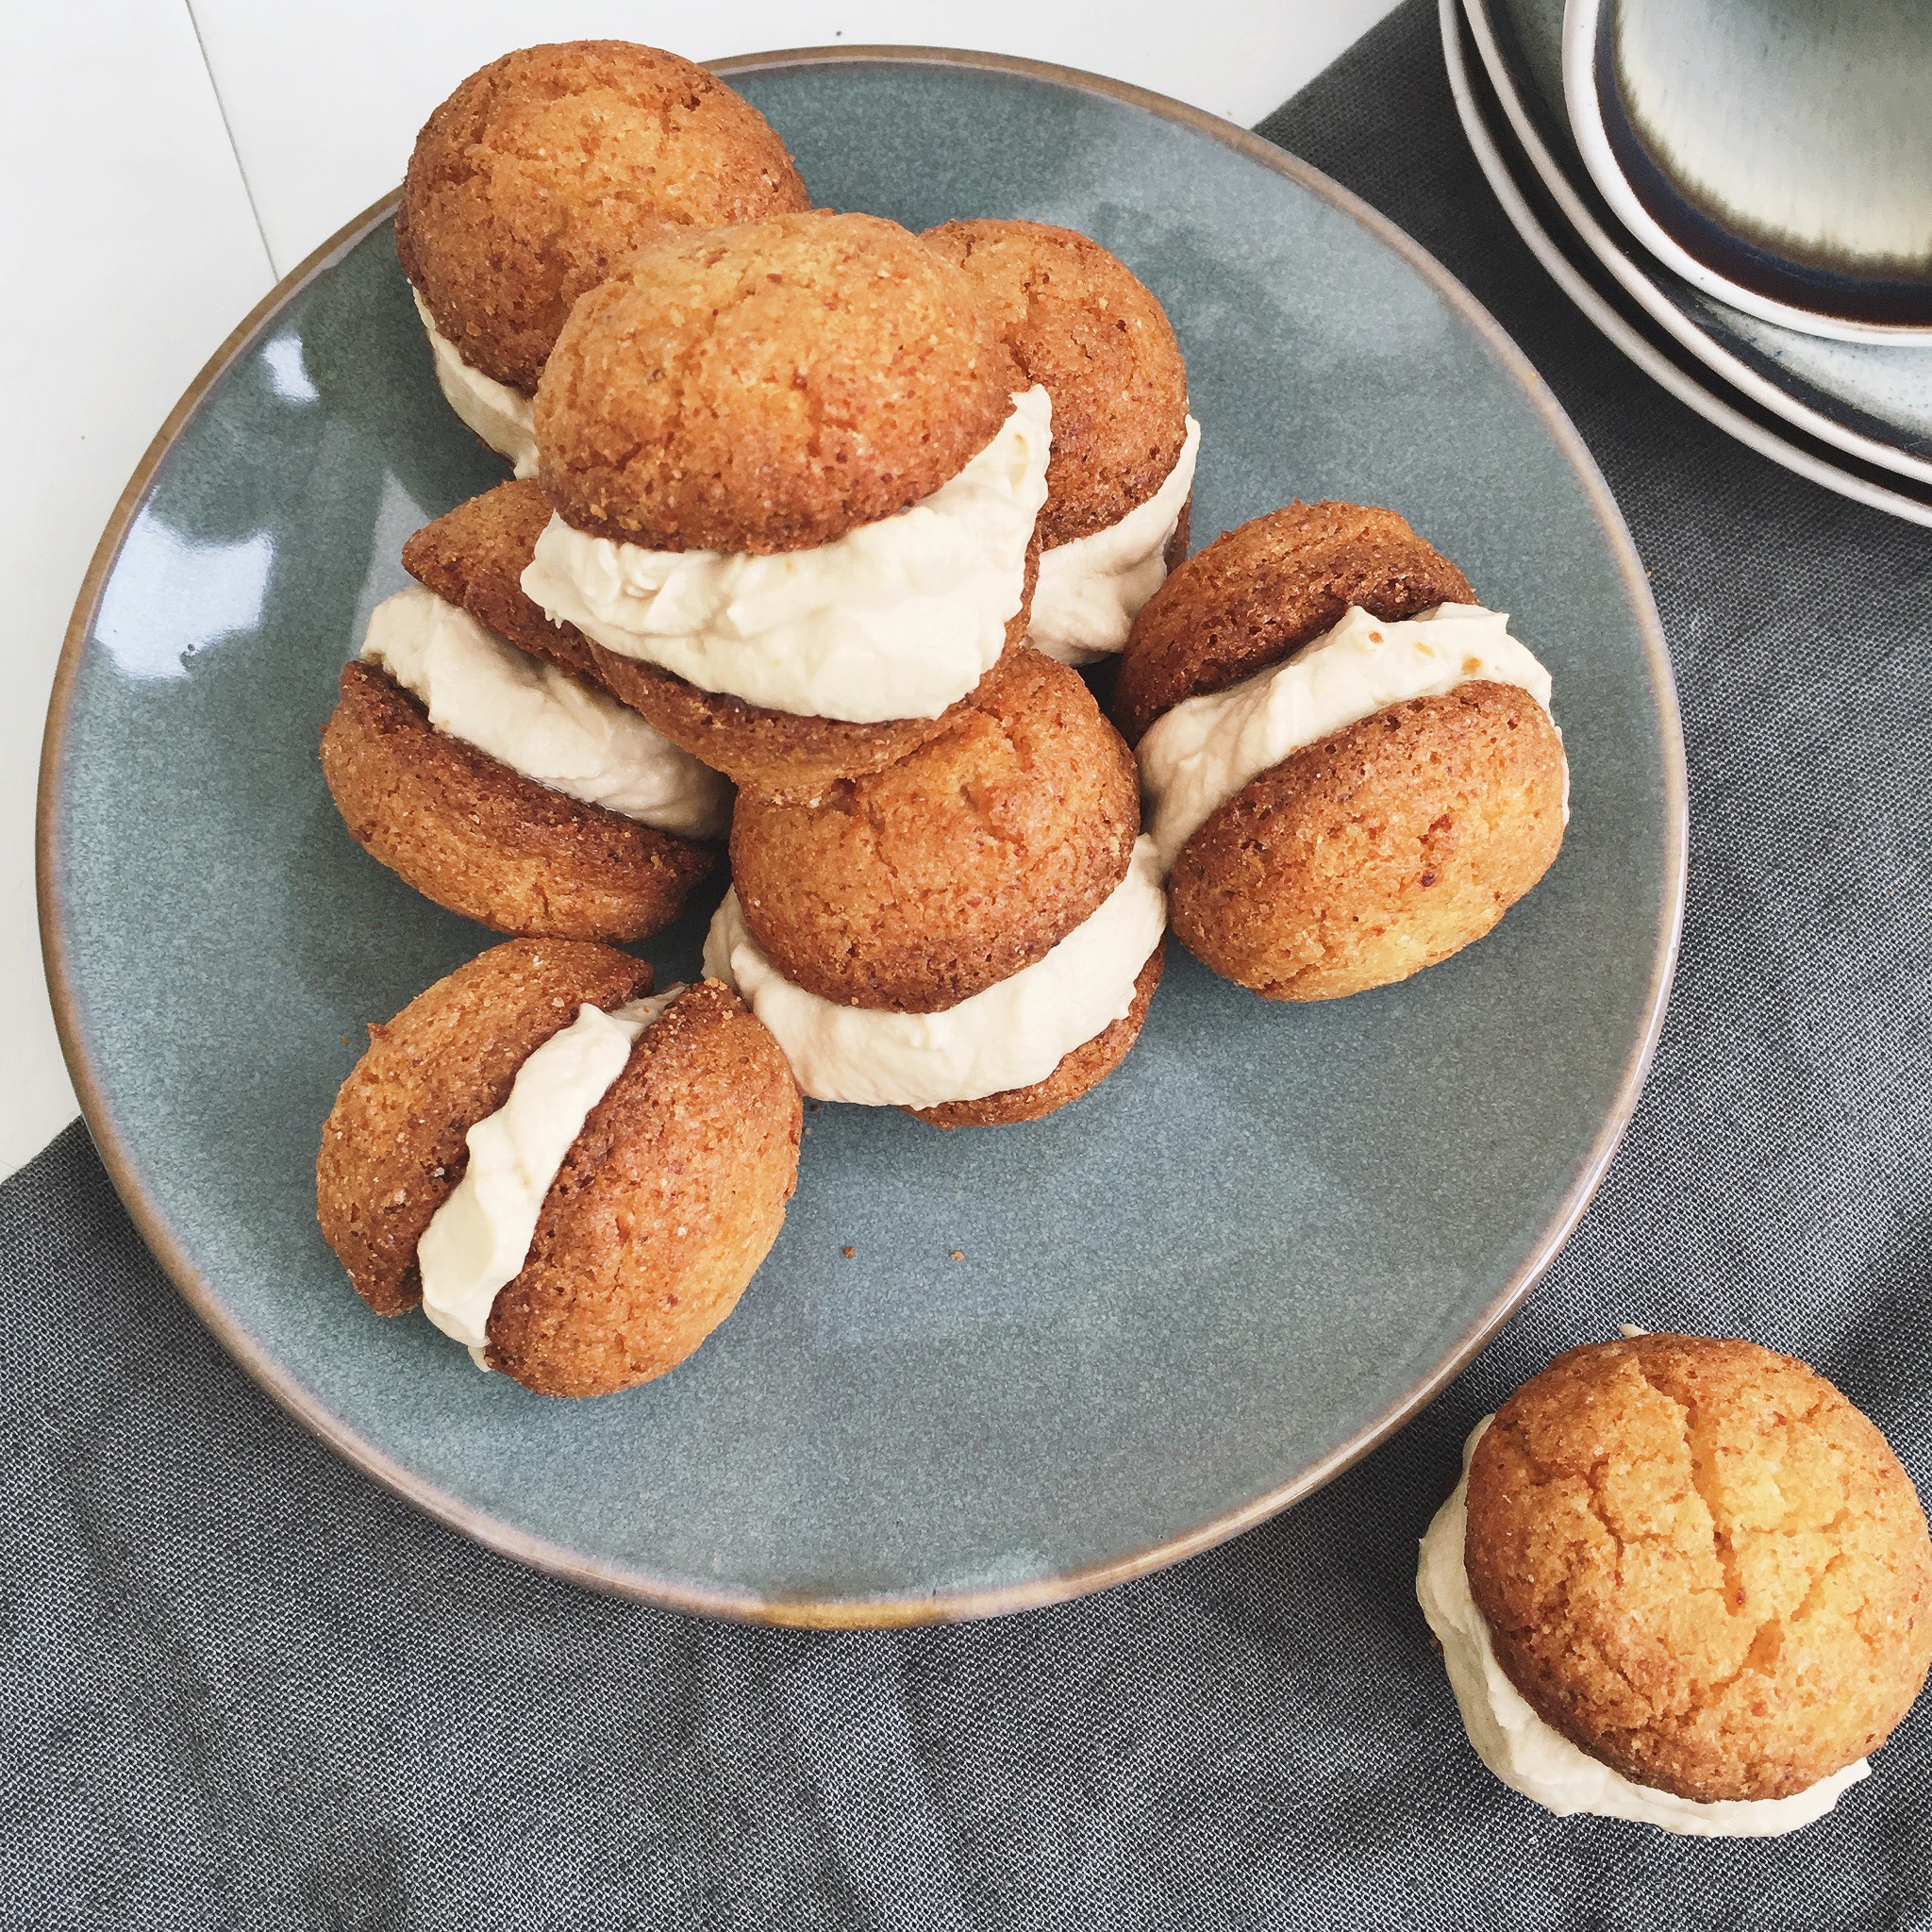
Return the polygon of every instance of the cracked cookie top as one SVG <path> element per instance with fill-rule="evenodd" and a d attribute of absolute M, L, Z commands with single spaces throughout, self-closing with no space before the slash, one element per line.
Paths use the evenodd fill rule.
<path fill-rule="evenodd" d="M 535 413 L 542 485 L 560 516 L 576 529 L 649 548 L 763 554 L 816 547 L 929 497 L 989 444 L 1011 412 L 1020 373 L 962 271 L 893 222 L 863 214 L 800 213 L 724 228 L 664 230 L 632 255 L 625 271 L 579 301 L 563 327 L 538 390 Z"/>
<path fill-rule="evenodd" d="M 840 1004 L 918 1012 L 941 1011 L 1038 961 L 1095 912 L 1126 875 L 1140 824 L 1136 766 L 1076 672 L 1027 647 L 1009 651 L 932 739 L 881 772 L 835 783 L 811 804 L 783 803 L 741 791 L 730 838 L 734 879 L 746 926 L 778 970 L 805 990 Z"/>
<path fill-rule="evenodd" d="M 1560 1357 L 1505 1403 L 1476 1449 L 1469 1473 L 1465 1565 L 1503 1669 L 1541 1718 L 1590 1754 L 1638 1783 L 1700 1801 L 1788 1797 L 1877 1748 L 1911 1707 L 1932 1660 L 1932 1545 L 1914 1487 L 1882 1435 L 1838 1390 L 1804 1364 L 1746 1341 L 1657 1334 L 1577 1348 Z"/>
<path fill-rule="evenodd" d="M 636 243 L 667 224 L 705 225 L 753 220 L 809 206 L 806 191 L 780 139 L 752 106 L 696 64 L 660 50 L 618 41 L 586 41 L 532 47 L 507 55 L 468 77 L 433 113 L 417 137 L 397 213 L 396 239 L 401 263 L 443 334 L 471 367 L 528 395 L 575 299 L 614 273 Z"/>

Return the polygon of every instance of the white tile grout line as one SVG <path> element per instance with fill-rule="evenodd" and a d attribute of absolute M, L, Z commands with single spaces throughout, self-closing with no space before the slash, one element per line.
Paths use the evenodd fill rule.
<path fill-rule="evenodd" d="M 269 241 L 245 164 L 242 157 L 220 85 L 209 59 L 206 42 L 195 13 L 193 0 L 183 0 L 199 53 L 213 93 L 225 136 L 238 171 L 253 221 L 268 264 L 272 282 L 279 279 L 283 272 Z"/>

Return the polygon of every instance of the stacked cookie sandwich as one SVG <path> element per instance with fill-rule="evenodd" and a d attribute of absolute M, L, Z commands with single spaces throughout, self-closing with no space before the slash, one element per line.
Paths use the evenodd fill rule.
<path fill-rule="evenodd" d="M 1330 999 L 1391 983 L 1447 958 L 1487 932 L 1555 860 L 1567 817 L 1568 774 L 1546 670 L 1507 630 L 1507 617 L 1480 607 L 1462 574 L 1390 510 L 1340 503 L 1296 504 L 1229 531 L 1174 573 L 1141 611 L 1121 665 L 1114 712 L 1138 753 L 1177 936 L 1216 972 L 1274 1000 Z"/>
<path fill-rule="evenodd" d="M 709 983 L 652 995 L 649 965 L 590 942 L 516 941 L 495 947 L 427 990 L 386 1025 L 372 1026 L 370 1048 L 343 1085 L 325 1128 L 317 1170 L 318 1219 L 357 1290 L 378 1314 L 417 1307 L 479 1361 L 544 1394 L 585 1395 L 625 1389 L 675 1367 L 729 1313 L 775 1238 L 795 1183 L 802 1112 L 796 1087 L 770 1035 L 724 988 Z"/>
<path fill-rule="evenodd" d="M 901 227 L 870 215 L 806 214 L 725 228 L 666 231 L 633 253 L 625 271 L 577 304 L 548 361 L 536 404 L 541 485 L 554 509 L 523 582 L 533 601 L 586 637 L 605 682 L 675 742 L 742 785 L 796 796 L 886 764 L 925 741 L 1025 629 L 1036 518 L 1045 495 L 1051 408 L 1043 389 L 1025 387 L 963 274 Z"/>
<path fill-rule="evenodd" d="M 433 352 L 438 383 L 458 416 L 524 475 L 535 473 L 533 402 L 539 375 L 575 299 L 608 277 L 639 242 L 666 225 L 713 225 L 808 208 L 806 191 L 780 140 L 751 105 L 695 64 L 660 50 L 616 41 L 588 41 L 521 49 L 472 75 L 433 113 L 416 140 L 396 217 L 397 249 Z"/>

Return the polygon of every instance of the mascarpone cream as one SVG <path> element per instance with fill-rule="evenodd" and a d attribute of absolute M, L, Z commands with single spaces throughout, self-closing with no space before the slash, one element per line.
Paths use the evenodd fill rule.
<path fill-rule="evenodd" d="M 1470 1436 L 1464 1449 L 1464 1475 L 1422 1541 L 1416 1592 L 1425 1617 L 1442 1648 L 1445 1667 L 1470 1741 L 1483 1762 L 1505 1783 L 1559 1816 L 1584 1812 L 1647 1823 L 1677 1834 L 1710 1837 L 1772 1837 L 1793 1831 L 1824 1816 L 1847 1789 L 1869 1774 L 1869 1764 L 1861 1759 L 1793 1796 L 1781 1799 L 1700 1802 L 1636 1784 L 1590 1756 L 1540 1718 L 1499 1665 L 1488 1626 L 1470 1591 L 1465 1557 L 1467 1469 L 1476 1444 L 1493 1418 L 1486 1418 Z"/>
<path fill-rule="evenodd" d="M 466 1137 L 470 1158 L 462 1179 L 425 1229 L 417 1250 L 425 1311 L 436 1327 L 469 1348 L 481 1368 L 491 1308 L 499 1291 L 521 1272 L 547 1193 L 591 1110 L 623 1073 L 637 1040 L 685 989 L 681 985 L 607 1012 L 586 1003 L 575 1022 L 532 1052 L 519 1070 L 504 1108 L 473 1125 Z"/>
<path fill-rule="evenodd" d="M 534 399 L 474 368 L 438 329 L 426 305 L 412 287 L 412 295 L 431 346 L 438 385 L 454 412 L 488 445 L 512 461 L 516 477 L 526 478 L 537 475 L 538 458 L 534 425 Z"/>
<path fill-rule="evenodd" d="M 1051 410 L 1047 392 L 1038 386 L 1014 397 L 1013 410 L 994 440 L 941 489 L 899 514 L 862 525 L 817 548 L 757 556 L 711 551 L 657 551 L 586 534 L 553 516 L 522 579 L 525 591 L 556 621 L 569 621 L 611 652 L 658 664 L 700 688 L 789 713 L 864 723 L 938 715 L 974 688 L 1002 652 L 1007 624 L 1022 606 L 1027 546 L 1046 491 Z"/>
<path fill-rule="evenodd" d="M 1042 552 L 1029 622 L 1029 642 L 1047 655 L 1074 666 L 1091 662 L 1123 649 L 1134 620 L 1168 575 L 1165 553 L 1191 491 L 1200 441 L 1200 424 L 1190 415 L 1183 445 L 1174 468 L 1157 492 L 1110 526 Z"/>
<path fill-rule="evenodd" d="M 1125 878 L 1090 918 L 1041 958 L 1004 980 L 941 1012 L 907 1013 L 838 1005 L 786 980 L 750 936 L 734 891 L 727 894 L 712 922 L 705 950 L 705 972 L 737 989 L 780 1042 L 806 1094 L 823 1100 L 922 1108 L 979 1098 L 1042 1081 L 1068 1052 L 1094 1038 L 1131 1008 L 1137 976 L 1161 939 L 1167 912 L 1152 842 L 1139 839 Z"/>
<path fill-rule="evenodd" d="M 383 667 L 424 703 L 434 726 L 473 745 L 541 785 L 681 837 L 721 838 L 729 824 L 730 790 L 725 781 L 658 734 L 640 715 L 493 635 L 464 610 L 421 586 L 387 598 L 372 614 L 360 658 Z"/>
<path fill-rule="evenodd" d="M 1520 686 L 1549 710 L 1551 675 L 1530 652 L 1507 632 L 1507 616 L 1474 605 L 1442 604 L 1404 622 L 1385 622 L 1354 606 L 1334 627 L 1286 659 L 1223 691 L 1185 700 L 1155 722 L 1138 746 L 1144 793 L 1164 874 L 1196 829 L 1252 780 L 1299 750 L 1399 702 L 1446 693 L 1464 682 L 1482 680 Z"/>

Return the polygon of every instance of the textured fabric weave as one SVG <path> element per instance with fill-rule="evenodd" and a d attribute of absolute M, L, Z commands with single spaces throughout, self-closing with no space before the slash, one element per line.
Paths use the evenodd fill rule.
<path fill-rule="evenodd" d="M 1811 488 L 1727 441 L 1637 375 L 1572 311 L 1507 229 L 1457 129 L 1426 0 L 1412 0 L 1263 129 L 1390 213 L 1467 281 L 1536 360 L 1596 452 L 1653 572 L 1687 710 L 1692 788 L 1691 902 L 1677 991 L 1650 1087 L 1607 1185 L 1535 1298 L 1465 1378 L 1400 1438 L 1290 1515 L 1164 1575 L 1053 1610 L 930 1632 L 805 1635 L 707 1624 L 583 1592 L 491 1557 L 375 1489 L 283 1417 L 210 1341 L 142 1249 L 78 1127 L 0 1190 L 7 1693 L 0 1701 L 0 1924 L 87 1928 L 933 1928 L 1932 1926 L 1932 1700 L 1923 1703 L 1832 1820 L 1782 1842 L 1689 1842 L 1617 1823 L 1555 1820 L 1497 1785 L 1468 1752 L 1412 1596 L 1415 1547 L 1473 1421 L 1559 1349 L 1629 1323 L 1749 1335 L 1816 1363 L 1885 1426 L 1923 1490 L 1932 1476 L 1932 1330 L 1924 1235 L 1931 1209 L 1932 540 Z"/>

